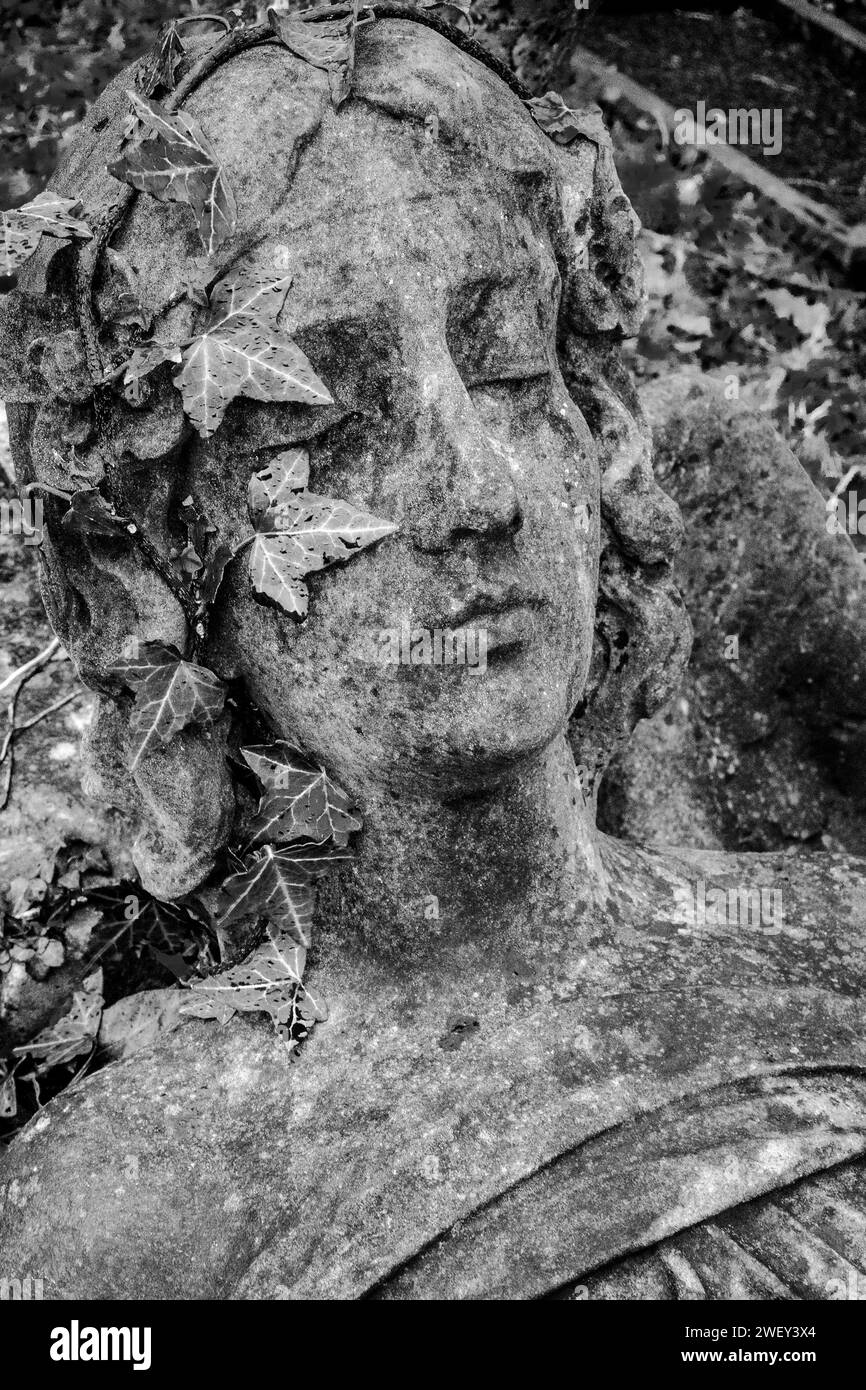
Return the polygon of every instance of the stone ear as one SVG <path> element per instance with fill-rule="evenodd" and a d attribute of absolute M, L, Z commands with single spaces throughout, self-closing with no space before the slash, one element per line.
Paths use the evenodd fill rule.
<path fill-rule="evenodd" d="M 46 504 L 46 528 L 40 552 L 42 595 L 53 626 L 69 652 L 81 680 L 101 693 L 96 718 L 85 740 L 85 786 L 89 792 L 118 806 L 138 828 L 132 856 L 146 889 L 156 897 L 169 901 L 191 890 L 207 877 L 230 835 L 236 805 L 225 750 L 230 722 L 228 715 L 210 730 L 186 729 L 130 770 L 128 697 L 123 696 L 110 668 L 120 660 L 130 636 L 184 649 L 187 633 L 186 618 L 179 602 L 136 546 L 94 534 L 78 534 L 62 524 L 59 507 L 50 496 Z M 23 475 L 33 472 L 32 408 L 17 406 L 9 414 L 16 460 Z M 167 549 L 166 500 L 170 483 L 151 472 L 142 473 L 139 490 L 151 489 L 152 529 Z"/>
<path fill-rule="evenodd" d="M 226 756 L 230 721 L 227 715 L 210 729 L 188 728 L 141 759 L 134 771 L 130 771 L 128 713 L 107 697 L 101 697 L 82 747 L 84 767 L 83 785 L 86 792 L 123 810 L 138 829 L 131 854 L 144 888 L 159 900 L 170 901 L 187 894 L 209 876 L 231 833 L 236 812 L 232 779 Z"/>

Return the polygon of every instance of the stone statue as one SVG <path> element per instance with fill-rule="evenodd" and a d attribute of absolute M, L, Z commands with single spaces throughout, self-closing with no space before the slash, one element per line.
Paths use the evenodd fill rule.
<path fill-rule="evenodd" d="M 107 446 L 124 470 L 126 508 L 164 560 L 178 544 L 177 508 L 193 495 L 232 548 L 244 537 L 249 476 L 291 448 L 308 450 L 312 486 L 398 528 L 349 562 L 313 575 L 303 621 L 252 593 L 240 560 L 229 563 L 198 657 L 236 693 L 210 727 L 191 727 L 129 766 L 129 695 L 113 676 L 129 633 L 184 649 L 188 615 L 142 550 L 63 526 L 50 507 L 44 557 L 45 604 L 86 681 L 104 696 L 90 743 L 93 783 L 137 817 L 136 863 L 146 887 L 169 900 L 195 891 L 236 838 L 251 799 L 234 767 L 244 718 L 323 765 L 364 815 L 353 858 L 321 886 L 305 983 L 329 1008 L 294 1057 L 264 1020 L 239 1014 L 225 1025 L 191 1018 L 146 1051 L 97 1072 L 50 1103 L 0 1160 L 0 1268 L 43 1277 L 47 1297 L 287 1298 L 843 1297 L 865 1268 L 866 1039 L 863 1030 L 864 868 L 853 857 L 645 850 L 598 834 L 593 813 L 598 780 L 613 753 L 674 688 L 688 655 L 690 623 L 670 577 L 682 522 L 652 478 L 649 437 L 617 346 L 638 324 L 643 300 L 634 221 L 601 129 L 560 144 L 541 129 L 517 92 L 457 34 L 406 13 L 358 29 L 351 99 L 332 104 L 329 73 L 273 43 L 249 48 L 215 68 L 183 106 L 206 130 L 237 193 L 238 231 L 218 255 L 219 271 L 292 276 L 283 318 L 334 399 L 320 407 L 236 398 L 213 435 L 194 434 L 164 365 L 138 398 L 94 411 L 86 388 L 37 392 L 12 413 L 19 476 L 70 491 L 58 454 L 98 486 Z M 187 208 L 139 197 L 114 238 L 163 339 L 188 337 L 200 308 L 184 291 L 195 243 Z M 109 201 L 106 172 L 128 112 L 125 77 L 93 109 L 56 186 L 92 205 Z M 484 631 L 487 667 L 362 660 L 359 638 L 404 629 Z M 23 293 L 41 276 L 57 317 L 44 332 L 43 374 L 58 336 L 77 332 L 66 253 L 27 268 Z"/>

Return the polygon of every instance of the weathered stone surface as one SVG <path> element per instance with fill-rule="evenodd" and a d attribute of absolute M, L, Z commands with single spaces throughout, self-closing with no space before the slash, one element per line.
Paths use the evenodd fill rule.
<path fill-rule="evenodd" d="M 45 1279 L 47 1297 L 360 1297 L 377 1289 L 384 1295 L 531 1298 L 593 1268 L 863 1151 L 866 1129 L 862 1081 L 842 1074 L 837 1065 L 863 1065 L 863 881 L 842 857 L 813 856 L 802 866 L 782 856 L 695 856 L 691 868 L 713 884 L 756 880 L 784 887 L 786 924 L 777 934 L 711 928 L 690 938 L 674 925 L 658 862 L 644 866 L 627 853 L 628 889 L 611 895 L 592 952 L 582 950 L 570 923 L 549 924 L 541 939 L 524 924 L 498 922 L 470 937 L 446 928 L 414 959 L 332 941 L 310 983 L 332 1008 L 294 1066 L 264 1023 L 188 1024 L 149 1051 L 100 1072 L 54 1103 L 15 1143 L 4 1166 L 3 1255 Z M 445 1045 L 454 1017 L 472 1015 L 479 1024 L 456 1049 Z M 689 881 L 689 865 L 668 860 L 669 885 Z M 423 1249 L 453 1230 L 432 1266 Z"/>

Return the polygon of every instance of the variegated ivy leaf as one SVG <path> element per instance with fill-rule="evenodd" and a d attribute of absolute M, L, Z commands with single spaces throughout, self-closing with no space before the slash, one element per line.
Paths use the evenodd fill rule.
<path fill-rule="evenodd" d="M 303 864 L 299 865 L 287 851 L 279 851 L 268 844 L 247 859 L 244 869 L 228 877 L 221 886 L 229 902 L 216 922 L 220 931 L 235 922 L 251 916 L 265 917 L 293 936 L 296 942 L 306 948 L 309 944 L 315 896 L 312 877 Z"/>
<path fill-rule="evenodd" d="M 280 41 L 294 54 L 311 65 L 327 72 L 333 106 L 337 109 L 351 92 L 355 60 L 355 36 L 358 26 L 356 2 L 354 14 L 344 20 L 312 22 L 272 9 L 267 10 L 268 22 Z"/>
<path fill-rule="evenodd" d="M 159 642 L 140 642 L 137 638 L 131 637 L 126 642 L 122 657 L 109 668 L 111 673 L 131 689 L 135 691 L 158 669 L 179 659 L 179 654 L 175 648 Z"/>
<path fill-rule="evenodd" d="M 187 203 L 196 215 L 200 239 L 207 255 L 211 255 L 234 232 L 237 221 L 236 203 L 217 156 L 200 126 L 186 112 L 168 113 L 156 101 L 130 90 L 128 95 L 144 132 L 144 136 L 108 165 L 108 172 L 114 177 L 162 201 Z"/>
<path fill-rule="evenodd" d="M 610 135 L 605 125 L 600 107 L 593 102 L 584 108 L 572 109 L 567 106 L 560 94 L 549 90 L 543 97 L 529 99 L 526 103 L 537 123 L 556 143 L 568 145 L 581 135 L 600 146 L 611 147 L 612 143 Z"/>
<path fill-rule="evenodd" d="M 209 298 L 209 318 L 202 333 L 182 344 L 182 349 L 155 342 L 143 344 L 128 362 L 125 383 L 154 369 L 164 360 L 182 360 L 182 370 L 172 379 L 182 394 L 185 411 L 201 436 L 209 437 L 219 425 L 230 402 L 240 395 L 263 401 L 294 402 L 316 405 L 331 405 L 334 400 L 299 347 L 276 324 L 290 284 L 290 276 L 266 283 L 238 273 L 218 282 Z"/>
<path fill-rule="evenodd" d="M 296 748 L 284 740 L 269 744 L 240 749 L 241 754 L 260 782 L 264 794 L 251 829 L 253 846 L 270 842 L 284 844 L 303 839 L 319 845 L 331 838 L 336 846 L 347 846 L 349 835 L 363 828 L 360 819 L 350 811 L 350 799 L 328 776 L 325 770 L 309 760 Z"/>
<path fill-rule="evenodd" d="M 248 492 L 249 509 L 258 531 L 250 551 L 250 575 L 256 593 L 272 601 L 297 617 L 304 617 L 308 609 L 308 591 L 303 576 L 347 559 L 399 529 L 393 523 L 367 514 L 346 501 L 325 498 L 306 491 L 310 463 L 305 450 L 293 449 L 279 456 L 251 479 Z"/>
<path fill-rule="evenodd" d="M 236 1012 L 263 1012 L 269 1015 L 277 1027 L 289 1030 L 293 1040 L 298 1042 L 314 1022 L 327 1018 L 327 1010 L 309 994 L 302 983 L 307 950 L 288 933 L 272 926 L 265 941 L 241 964 L 210 978 L 192 983 L 190 1000 L 182 1006 L 181 1013 L 201 1018 L 216 1018 L 225 1023 Z"/>
<path fill-rule="evenodd" d="M 211 671 L 183 659 L 174 648 L 158 643 L 142 643 L 133 653 L 110 668 L 110 672 L 135 691 L 135 701 L 130 720 L 132 743 L 131 769 L 135 768 L 143 756 L 161 743 L 167 743 L 181 730 L 192 724 L 212 725 L 223 710 L 226 688 Z"/>
<path fill-rule="evenodd" d="M 159 90 L 172 91 L 176 85 L 177 69 L 182 60 L 185 51 L 174 22 L 170 22 L 161 29 L 157 44 L 143 60 L 137 75 L 136 83 L 140 91 L 149 96 Z"/>
<path fill-rule="evenodd" d="M 78 238 L 91 239 L 92 233 L 86 222 L 72 214 L 80 211 L 80 201 L 74 198 L 66 198 L 49 191 L 44 191 L 31 201 L 17 209 L 0 212 L 0 276 L 11 276 L 37 249 L 43 234 L 62 239 Z"/>
<path fill-rule="evenodd" d="M 309 452 L 301 447 L 293 447 L 275 457 L 268 465 L 253 476 L 248 487 L 248 504 L 250 513 L 254 521 L 269 511 L 275 511 L 281 503 L 292 498 L 292 494 L 307 487 L 309 479 Z"/>
<path fill-rule="evenodd" d="M 13 1049 L 14 1055 L 29 1055 L 37 1059 L 35 1071 L 38 1076 L 56 1066 L 68 1063 L 92 1050 L 96 1043 L 103 1006 L 103 974 L 101 967 L 84 979 L 81 989 L 74 991 L 69 1011 L 54 1024 L 44 1029 L 26 1044 Z"/>

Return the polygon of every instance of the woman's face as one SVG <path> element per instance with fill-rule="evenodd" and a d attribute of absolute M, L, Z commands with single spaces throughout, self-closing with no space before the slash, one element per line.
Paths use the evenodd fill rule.
<path fill-rule="evenodd" d="M 219 528 L 238 540 L 247 532 L 245 498 L 247 479 L 283 449 L 304 440 L 310 456 L 310 492 L 346 500 L 397 525 L 399 531 L 346 563 L 309 576 L 309 616 L 302 622 L 254 597 L 242 558 L 233 561 L 214 620 L 212 663 L 225 675 L 239 674 L 279 735 L 301 742 L 353 790 L 372 780 L 398 791 L 420 785 L 458 793 L 488 784 L 543 747 L 563 728 L 583 688 L 591 653 L 599 547 L 599 486 L 593 446 L 585 421 L 565 390 L 555 351 L 559 277 L 547 229 L 531 181 L 464 153 L 459 158 L 425 129 L 353 103 L 320 135 L 313 159 L 303 160 L 269 237 L 244 263 L 255 274 L 293 276 L 283 319 L 336 399 L 324 409 L 237 402 L 213 438 L 194 444 L 191 478 Z M 460 629 L 486 634 L 486 670 L 442 664 L 371 663 L 370 652 L 389 649 L 381 632 Z"/>

